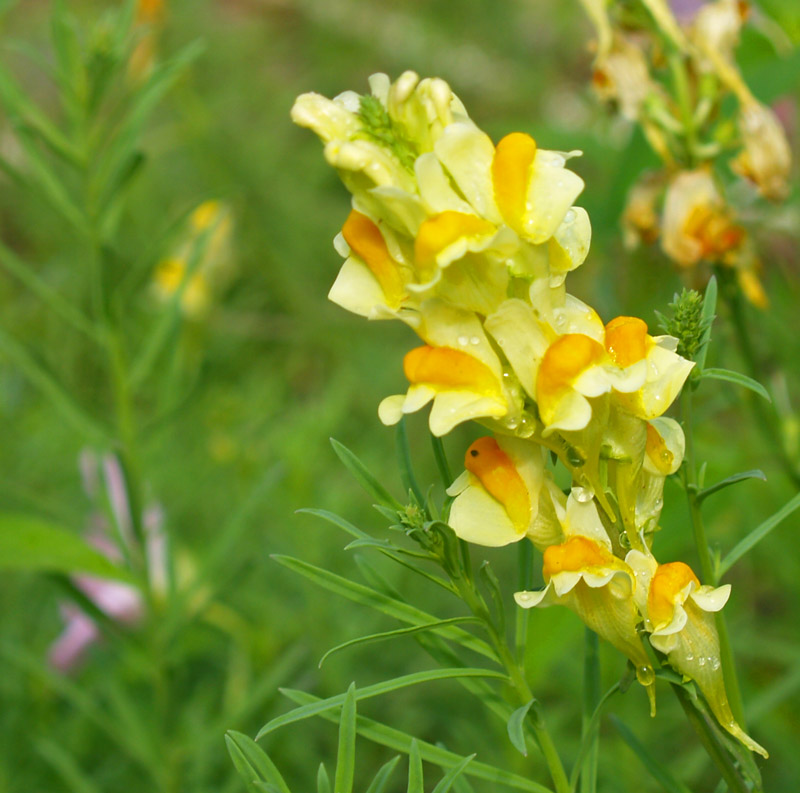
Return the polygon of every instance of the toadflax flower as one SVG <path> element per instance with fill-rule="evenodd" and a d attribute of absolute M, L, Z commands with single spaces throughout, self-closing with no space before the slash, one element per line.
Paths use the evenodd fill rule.
<path fill-rule="evenodd" d="M 485 333 L 478 318 L 473 313 L 453 308 L 438 300 L 422 305 L 417 332 L 427 344 L 411 350 L 404 358 L 404 371 L 411 385 L 406 394 L 387 397 L 379 405 L 379 417 L 384 424 L 395 424 L 407 413 L 415 412 L 433 401 L 429 422 L 431 431 L 436 437 L 446 434 L 456 425 L 470 419 L 483 418 L 500 418 L 519 413 L 521 406 L 520 396 L 504 376 L 502 366 Z"/>
<path fill-rule="evenodd" d="M 652 646 L 666 655 L 671 666 L 677 671 L 694 680 L 721 726 L 751 750 L 768 757 L 767 751 L 746 734 L 735 721 L 728 702 L 720 659 L 719 641 L 713 613 L 722 609 L 730 596 L 730 584 L 715 588 L 701 583 L 689 566 L 682 562 L 658 564 L 652 555 L 632 549 L 626 556 L 626 563 L 636 572 L 636 584 L 635 599 L 644 618 Z"/>
<path fill-rule="evenodd" d="M 540 591 L 522 591 L 515 594 L 516 603 L 523 608 L 561 604 L 573 610 L 586 625 L 621 651 L 635 666 L 638 680 L 646 688 L 651 704 L 651 713 L 655 711 L 654 671 L 637 632 L 639 613 L 633 596 L 635 583 L 634 572 L 627 563 L 614 554 L 612 543 L 602 524 L 590 491 L 574 487 L 564 506 L 556 505 L 556 512 L 566 538 L 563 543 L 550 546 L 544 551 L 543 572 L 546 587 Z"/>
<path fill-rule="evenodd" d="M 523 439 L 500 435 L 493 437 L 482 437 L 471 444 L 465 455 L 465 470 L 447 490 L 448 495 L 455 497 L 450 509 L 449 524 L 460 539 L 486 546 L 502 546 L 527 537 L 541 550 L 562 540 L 563 534 L 552 504 L 563 502 L 565 498 L 545 469 L 544 449 L 537 444 Z"/>

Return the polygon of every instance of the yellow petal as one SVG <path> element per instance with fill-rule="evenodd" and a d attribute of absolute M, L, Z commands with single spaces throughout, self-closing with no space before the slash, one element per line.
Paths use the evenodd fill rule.
<path fill-rule="evenodd" d="M 493 236 L 496 230 L 495 226 L 487 221 L 474 215 L 448 210 L 425 220 L 419 228 L 414 245 L 415 260 L 423 280 L 428 280 L 433 276 L 440 256 L 449 248 L 462 240 Z M 466 245 L 463 251 L 458 251 L 463 255 L 466 251 Z"/>
<path fill-rule="evenodd" d="M 428 384 L 437 390 L 464 389 L 483 395 L 499 396 L 501 392 L 500 384 L 487 366 L 469 354 L 452 348 L 426 346 L 412 349 L 404 358 L 404 371 L 409 382 Z"/>

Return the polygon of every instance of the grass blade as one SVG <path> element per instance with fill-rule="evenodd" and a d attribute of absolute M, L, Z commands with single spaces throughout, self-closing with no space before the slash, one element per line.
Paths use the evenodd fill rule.
<path fill-rule="evenodd" d="M 280 555 L 273 555 L 273 559 L 284 566 L 308 578 L 324 588 L 348 598 L 353 601 L 373 608 L 399 620 L 414 625 L 424 625 L 437 621 L 436 617 L 413 606 L 331 572 L 294 558 Z M 441 628 L 431 629 L 434 633 L 450 640 L 457 642 L 466 648 L 493 660 L 497 660 L 495 652 L 486 642 L 455 626 L 446 626 Z"/>
<path fill-rule="evenodd" d="M 428 670 L 394 678 L 357 690 L 355 694 L 355 701 L 363 700 L 421 683 L 438 680 L 468 677 L 490 678 L 508 680 L 504 673 L 478 668 L 448 668 Z M 279 728 L 311 717 L 344 705 L 349 692 L 324 699 L 315 699 L 314 704 L 303 706 L 273 719 L 263 726 L 256 736 L 256 741 Z M 288 696 L 288 689 L 281 689 L 281 692 Z"/>
<path fill-rule="evenodd" d="M 250 790 L 258 790 L 264 786 L 255 786 L 255 782 L 262 782 L 273 786 L 282 793 L 292 793 L 277 768 L 269 757 L 252 739 L 240 732 L 229 730 L 224 737 L 233 763 Z"/>
<path fill-rule="evenodd" d="M 339 729 L 339 740 L 337 754 L 337 763 L 334 781 L 334 793 L 352 793 L 354 777 L 355 761 L 356 711 L 356 690 L 355 683 L 351 683 L 344 698 L 341 713 Z"/>
<path fill-rule="evenodd" d="M 670 770 L 652 756 L 644 745 L 627 726 L 612 714 L 610 719 L 623 739 L 637 756 L 643 765 L 654 779 L 669 793 L 692 793 L 689 788 L 675 778 Z"/>
<path fill-rule="evenodd" d="M 463 774 L 470 762 L 474 759 L 475 754 L 468 756 L 458 765 L 450 769 L 440 781 L 433 790 L 432 793 L 447 793 L 459 777 Z"/>
<path fill-rule="evenodd" d="M 320 660 L 318 665 L 320 668 L 330 656 L 342 650 L 355 646 L 383 641 L 449 625 L 470 622 L 483 622 L 478 617 L 465 616 L 442 620 L 427 624 L 414 626 L 378 633 L 356 638 L 340 644 L 327 651 Z"/>
<path fill-rule="evenodd" d="M 409 754 L 409 768 L 407 793 L 424 793 L 424 784 L 422 762 L 418 743 L 416 739 L 412 739 Z"/>
<path fill-rule="evenodd" d="M 368 787 L 365 793 L 383 793 L 391 775 L 396 767 L 400 759 L 399 754 L 382 766 Z"/>
<path fill-rule="evenodd" d="M 718 565 L 718 580 L 743 556 L 785 519 L 800 507 L 800 493 L 798 493 L 783 507 L 753 530 L 732 549 Z"/>
<path fill-rule="evenodd" d="M 427 742 L 421 741 L 406 733 L 362 716 L 358 716 L 356 725 L 358 734 L 376 743 L 407 754 L 411 751 L 411 741 L 417 740 L 423 761 L 432 763 L 444 769 L 450 769 L 461 765 L 466 758 L 460 755 Z M 466 768 L 464 773 L 495 785 L 502 785 L 531 793 L 553 793 L 551 789 L 532 780 L 485 763 L 473 761 Z M 304 692 L 285 692 L 288 697 L 299 704 L 309 704 L 317 701 L 317 698 Z M 327 720 L 337 722 L 339 718 L 334 714 L 327 712 L 320 715 Z"/>
<path fill-rule="evenodd" d="M 369 471 L 357 456 L 337 440 L 331 438 L 330 442 L 335 452 L 341 461 L 368 494 L 372 496 L 379 503 L 396 511 L 403 510 L 403 505 L 398 502 Z"/>

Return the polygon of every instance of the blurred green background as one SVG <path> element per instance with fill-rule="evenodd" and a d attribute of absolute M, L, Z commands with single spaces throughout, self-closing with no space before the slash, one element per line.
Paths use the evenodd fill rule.
<path fill-rule="evenodd" d="M 341 260 L 330 245 L 348 212 L 348 197 L 311 134 L 291 126 L 288 112 L 297 93 L 367 91 L 366 76 L 379 70 L 395 78 L 405 69 L 447 78 L 476 121 L 496 139 L 513 130 L 529 131 L 544 148 L 584 150 L 573 166 L 588 184 L 580 201 L 592 218 L 594 237 L 590 259 L 570 280 L 570 291 L 595 306 L 603 317 L 636 313 L 656 329 L 654 309 L 664 309 L 682 283 L 658 250 L 624 251 L 618 224 L 627 191 L 642 169 L 657 165 L 641 135 L 600 106 L 589 90 L 591 32 L 578 3 L 561 0 L 400 0 L 392 5 L 361 0 L 168 0 L 158 51 L 164 59 L 197 38 L 205 49 L 156 109 L 140 145 L 147 158 L 132 187 L 120 232 L 120 280 L 133 259 L 144 258 L 125 293 L 128 341 L 133 348 L 157 316 L 148 285 L 168 229 L 204 199 L 221 199 L 232 209 L 234 277 L 205 318 L 185 323 L 175 341 L 180 403 L 143 434 L 142 459 L 149 497 L 162 505 L 177 563 L 199 582 L 197 598 L 160 645 L 113 637 L 94 647 L 80 668 L 65 677 L 47 667 L 47 649 L 61 630 L 60 589 L 52 577 L 5 572 L 0 580 L 3 627 L 0 643 L 0 791 L 240 791 L 221 736 L 228 727 L 251 733 L 289 705 L 276 690 L 283 684 L 326 696 L 431 665 L 410 638 L 343 653 L 317 669 L 324 651 L 349 638 L 395 626 L 390 621 L 315 589 L 270 560 L 271 553 L 288 553 L 359 579 L 344 533 L 294 511 L 307 505 L 334 510 L 367 530 L 381 533 L 383 520 L 336 459 L 327 440 L 332 435 L 350 447 L 400 497 L 393 433 L 377 421 L 378 400 L 405 388 L 400 359 L 413 341 L 406 327 L 366 322 L 325 301 Z M 762 767 L 767 791 L 794 791 L 800 775 L 800 674 L 798 517 L 784 524 L 728 575 L 734 593 L 727 611 L 753 734 L 773 755 Z M 83 531 L 90 510 L 76 462 L 86 443 L 9 360 L 0 356 L 0 495 L 3 511 L 32 512 Z M 769 482 L 747 482 L 710 499 L 706 509 L 711 543 L 725 550 L 793 495 L 736 390 L 708 382 L 698 394 L 698 440 L 710 481 L 753 467 L 765 470 Z M 774 366 L 783 361 L 791 404 L 800 409 L 800 334 L 798 330 L 800 206 L 796 188 L 783 206 L 752 205 L 748 219 L 757 230 L 771 308 L 750 314 L 756 348 Z M 457 751 L 546 780 L 539 758 L 523 759 L 454 681 L 419 687 L 363 705 L 362 712 Z M 39 197 L 0 175 L 0 238 L 67 299 L 83 300 L 91 277 L 69 228 Z M 98 416 L 110 405 L 100 366 L 86 346 L 15 279 L 0 274 L 1 327 L 33 349 Z M 572 613 L 551 609 L 534 614 L 529 677 L 560 747 L 571 758 L 578 738 L 582 627 Z M 615 704 L 617 714 L 695 791 L 712 790 L 716 776 L 668 689 L 659 690 L 659 718 L 650 721 L 643 692 L 636 685 Z M 788 100 L 795 153 L 800 89 L 800 11 L 795 0 L 760 3 L 794 42 L 781 56 L 757 29 L 747 29 L 739 55 L 746 78 L 760 100 Z M 1 2 L 2 61 L 55 120 L 60 116 L 50 77 L 49 2 Z M 266 746 L 296 790 L 311 789 L 316 764 L 335 755 L 336 731 L 329 723 L 306 722 L 271 736 Z M 599 790 L 658 790 L 610 725 L 603 723 Z M 657 555 L 696 563 L 683 493 L 669 482 Z M 454 617 L 460 608 L 406 573 L 372 560 L 396 587 L 429 612 Z M 424 416 L 414 416 L 408 426 L 421 481 L 435 481 Z M 712 362 L 740 367 L 724 315 L 716 325 Z M 112 3 L 69 2 L 86 40 Z M 486 554 L 513 592 L 516 555 L 494 550 Z M 366 775 L 392 754 L 362 740 L 357 755 Z M 475 430 L 460 428 L 446 442 L 454 470 Z M 603 648 L 604 681 L 614 682 L 625 668 L 620 656 Z M 13 161 L 16 146 L 7 120 L 0 115 L 0 153 Z"/>

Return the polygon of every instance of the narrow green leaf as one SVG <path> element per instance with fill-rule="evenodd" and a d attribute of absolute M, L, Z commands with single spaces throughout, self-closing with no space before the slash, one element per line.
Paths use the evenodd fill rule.
<path fill-rule="evenodd" d="M 91 417 L 47 368 L 33 356 L 29 350 L 0 327 L 0 350 L 11 363 L 20 369 L 30 382 L 35 386 L 50 400 L 52 404 L 77 430 L 85 435 L 87 442 L 103 442 L 109 437 L 104 428 Z"/>
<path fill-rule="evenodd" d="M 248 735 L 232 730 L 228 730 L 225 737 L 228 750 L 234 765 L 250 790 L 259 788 L 254 786 L 254 782 L 263 782 L 274 786 L 282 793 L 292 793 L 277 768 L 269 757 Z"/>
<path fill-rule="evenodd" d="M 441 620 L 427 624 L 414 626 L 378 633 L 356 638 L 340 644 L 327 651 L 320 660 L 318 665 L 320 668 L 330 656 L 342 650 L 355 646 L 388 640 L 429 630 L 449 625 L 468 622 L 477 623 L 483 622 L 479 618 L 471 616 L 465 616 Z"/>
<path fill-rule="evenodd" d="M 424 625 L 437 621 L 436 617 L 413 606 L 331 572 L 295 558 L 274 554 L 273 559 L 282 565 L 308 578 L 329 591 L 334 592 L 362 605 L 366 605 L 401 621 L 414 625 Z M 433 632 L 479 654 L 496 661 L 497 657 L 494 651 L 486 642 L 455 626 L 446 626 L 441 628 L 432 629 Z"/>
<path fill-rule="evenodd" d="M 331 789 L 330 780 L 326 769 L 324 763 L 321 762 L 318 769 L 317 778 L 317 793 L 331 793 Z"/>
<path fill-rule="evenodd" d="M 710 342 L 713 322 L 715 317 L 718 289 L 716 276 L 712 276 L 706 286 L 703 305 L 702 316 L 705 326 L 698 352 L 696 358 L 696 368 L 698 372 L 703 372 Z"/>
<path fill-rule="evenodd" d="M 45 739 L 40 739 L 35 742 L 37 752 L 53 769 L 63 781 L 67 789 L 75 793 L 101 793 L 101 789 L 83 770 L 72 753 L 66 750 L 56 741 Z"/>
<path fill-rule="evenodd" d="M 584 728 L 583 735 L 579 749 L 570 778 L 570 786 L 571 790 L 575 790 L 585 761 L 591 751 L 594 747 L 596 734 L 603 708 L 608 700 L 615 694 L 621 690 L 621 683 L 617 682 L 608 690 L 598 702 L 590 719 Z"/>
<path fill-rule="evenodd" d="M 337 754 L 337 763 L 334 781 L 334 793 L 352 793 L 355 767 L 356 706 L 356 690 L 355 683 L 351 683 L 345 696 L 342 705 L 339 728 L 339 738 Z"/>
<path fill-rule="evenodd" d="M 667 767 L 653 757 L 645 746 L 628 727 L 615 716 L 611 714 L 610 719 L 623 739 L 637 756 L 645 768 L 656 781 L 669 793 L 691 793 L 690 789 L 677 779 Z"/>
<path fill-rule="evenodd" d="M 476 755 L 472 754 L 467 757 L 458 765 L 450 769 L 434 788 L 432 793 L 447 793 L 457 780 L 464 772 L 466 768 Z"/>
<path fill-rule="evenodd" d="M 412 739 L 409 754 L 409 768 L 407 793 L 424 793 L 424 785 L 422 759 L 420 754 L 419 745 L 416 739 Z"/>
<path fill-rule="evenodd" d="M 307 514 L 321 518 L 337 526 L 352 536 L 361 539 L 375 539 L 370 535 L 349 522 L 344 518 L 334 513 L 327 510 L 315 508 L 303 508 L 296 510 L 296 514 Z M 391 512 L 395 516 L 395 512 Z"/>
<path fill-rule="evenodd" d="M 773 515 L 763 522 L 736 545 L 719 564 L 718 573 L 718 578 L 722 577 L 734 564 L 785 519 L 800 507 L 800 492 Z"/>
<path fill-rule="evenodd" d="M 105 578 L 134 583 L 136 579 L 129 571 L 119 567 L 86 543 L 80 536 L 64 528 L 34 517 L 17 514 L 0 514 L 0 569 L 10 569 L 67 573 L 86 573 Z"/>
<path fill-rule="evenodd" d="M 422 683 L 440 680 L 467 677 L 489 678 L 507 680 L 507 676 L 500 672 L 477 668 L 449 668 L 428 670 L 398 677 L 359 689 L 355 693 L 355 701 L 360 701 Z M 261 728 L 256 737 L 256 741 L 279 728 L 342 706 L 346 698 L 347 694 L 341 694 L 325 699 L 315 699 L 314 704 L 297 708 L 270 721 Z M 288 689 L 279 689 L 288 696 Z"/>
<path fill-rule="evenodd" d="M 524 721 L 530 709 L 536 701 L 533 697 L 528 703 L 516 709 L 511 715 L 507 724 L 507 730 L 509 738 L 512 744 L 523 756 L 527 757 L 527 750 L 524 733 Z"/>
<path fill-rule="evenodd" d="M 444 488 L 447 488 L 454 482 L 444 447 L 442 439 L 430 433 L 430 436 L 436 462 Z"/>
<path fill-rule="evenodd" d="M 755 380 L 744 374 L 730 370 L 719 368 L 708 368 L 703 370 L 698 379 L 713 379 L 733 383 L 749 390 L 757 394 L 770 403 L 772 398 L 763 386 Z"/>
<path fill-rule="evenodd" d="M 357 716 L 357 731 L 362 737 L 406 754 L 410 752 L 412 740 L 417 740 L 423 761 L 432 763 L 444 769 L 450 769 L 463 763 L 465 758 L 455 753 L 420 740 L 406 733 L 362 716 Z M 550 789 L 534 781 L 488 764 L 473 761 L 465 769 L 466 774 L 493 784 L 498 784 L 533 793 L 553 793 Z M 309 704 L 319 701 L 315 696 L 298 691 L 283 691 L 288 697 L 299 704 Z M 337 722 L 338 718 L 334 713 L 326 712 L 319 714 L 327 720 Z"/>
<path fill-rule="evenodd" d="M 491 567 L 489 561 L 484 561 L 479 568 L 478 574 L 485 584 L 493 601 L 497 618 L 497 627 L 499 635 L 504 635 L 506 622 L 505 615 L 505 607 L 504 600 L 499 580 Z"/>
<path fill-rule="evenodd" d="M 341 461 L 359 483 L 365 491 L 379 503 L 394 510 L 398 511 L 403 509 L 403 505 L 398 502 L 369 471 L 357 456 L 341 443 L 331 437 L 330 442 L 335 452 Z"/>
<path fill-rule="evenodd" d="M 405 415 L 396 426 L 396 446 L 399 470 L 405 493 L 412 493 L 418 505 L 424 506 L 425 502 L 423 494 L 415 477 L 406 427 L 406 419 Z"/>
<path fill-rule="evenodd" d="M 385 789 L 390 777 L 397 765 L 400 759 L 400 755 L 397 755 L 381 767 L 367 789 L 365 793 L 384 793 Z"/>
<path fill-rule="evenodd" d="M 697 495 L 697 501 L 700 502 L 709 496 L 733 484 L 750 479 L 758 479 L 762 481 L 766 481 L 767 477 L 760 469 L 753 469 L 732 475 L 700 491 Z"/>

